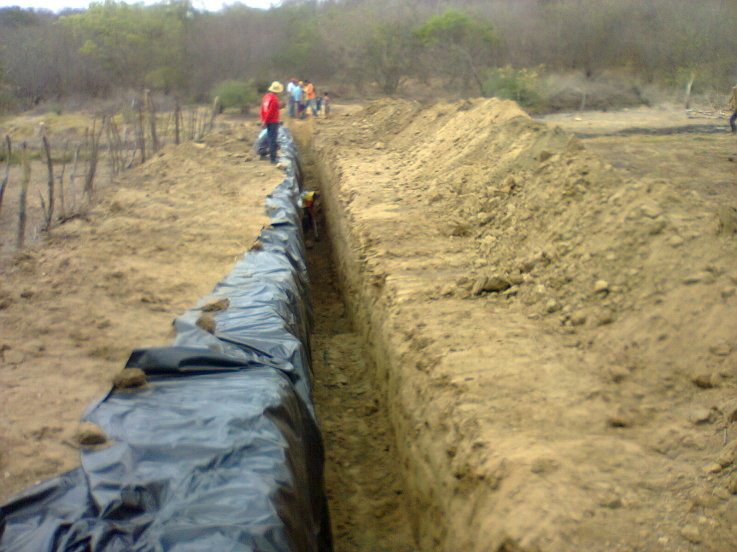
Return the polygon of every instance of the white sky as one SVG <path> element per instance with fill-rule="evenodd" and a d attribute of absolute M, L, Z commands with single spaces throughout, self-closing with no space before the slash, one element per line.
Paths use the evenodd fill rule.
<path fill-rule="evenodd" d="M 18 6 L 22 8 L 43 8 L 55 12 L 57 12 L 65 8 L 87 8 L 92 0 L 0 0 L 0 7 Z M 236 3 L 236 0 L 192 0 L 192 6 L 196 9 L 200 10 L 217 11 L 224 5 L 230 5 Z M 272 5 L 278 5 L 281 0 L 240 0 L 241 3 L 251 7 L 267 9 Z M 138 0 L 128 0 L 128 4 L 138 3 Z M 155 1 L 146 0 L 146 4 L 158 3 Z"/>

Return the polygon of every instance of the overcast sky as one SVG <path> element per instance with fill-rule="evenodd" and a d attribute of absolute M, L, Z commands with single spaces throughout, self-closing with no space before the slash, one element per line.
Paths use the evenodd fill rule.
<path fill-rule="evenodd" d="M 42 8 L 57 12 L 65 8 L 86 8 L 90 4 L 90 0 L 0 0 L 0 7 L 17 6 L 24 8 Z M 223 4 L 228 5 L 236 3 L 236 0 L 192 0 L 192 5 L 195 9 L 213 11 L 219 10 Z M 256 8 L 261 8 L 268 9 L 272 4 L 278 5 L 281 0 L 241 0 L 240 3 Z M 145 1 L 146 4 L 158 3 L 155 1 Z M 131 4 L 139 3 L 132 0 L 125 3 Z"/>

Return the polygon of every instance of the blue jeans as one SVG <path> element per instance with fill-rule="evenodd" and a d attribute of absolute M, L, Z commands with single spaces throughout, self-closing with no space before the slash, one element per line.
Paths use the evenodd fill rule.
<path fill-rule="evenodd" d="M 297 102 L 292 98 L 290 97 L 288 100 L 288 112 L 290 117 L 294 118 L 296 113 L 296 106 Z"/>
<path fill-rule="evenodd" d="M 266 125 L 267 133 L 267 139 L 269 150 L 270 159 L 272 163 L 276 163 L 277 159 L 277 139 L 280 123 L 276 122 L 277 123 L 269 123 Z"/>
<path fill-rule="evenodd" d="M 731 116 L 729 120 L 730 125 L 732 133 L 736 133 L 737 131 L 737 125 L 735 122 L 737 119 L 737 110 L 735 110 L 733 114 Z"/>

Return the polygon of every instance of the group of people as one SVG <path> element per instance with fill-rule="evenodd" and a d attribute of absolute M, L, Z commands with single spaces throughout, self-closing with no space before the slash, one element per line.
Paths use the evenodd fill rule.
<path fill-rule="evenodd" d="M 315 117 L 322 110 L 327 118 L 330 112 L 330 96 L 326 91 L 322 97 L 318 97 L 314 84 L 307 80 L 303 82 L 296 79 L 291 79 L 287 86 L 287 93 L 289 116 L 304 118 L 308 108 Z M 277 139 L 280 122 L 280 112 L 281 106 L 278 95 L 284 93 L 284 86 L 278 81 L 274 81 L 262 99 L 260 113 L 262 123 L 267 132 L 266 134 L 270 159 L 272 163 L 277 163 Z"/>
<path fill-rule="evenodd" d="M 289 116 L 293 118 L 297 117 L 304 118 L 310 111 L 313 116 L 318 116 L 320 110 L 324 112 L 325 117 L 328 117 L 330 112 L 330 97 L 327 91 L 320 97 L 313 83 L 309 80 L 299 81 L 295 78 L 291 78 L 286 89 L 287 95 Z"/>

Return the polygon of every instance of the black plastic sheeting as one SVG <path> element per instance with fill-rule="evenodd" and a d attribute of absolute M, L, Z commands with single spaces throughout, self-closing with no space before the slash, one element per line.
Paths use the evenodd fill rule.
<path fill-rule="evenodd" d="M 279 134 L 281 160 L 286 166 L 286 177 L 267 198 L 266 207 L 272 223 L 259 236 L 260 245 L 251 249 L 203 302 L 227 297 L 229 308 L 212 314 L 217 324 L 213 335 L 196 325 L 202 309 L 192 309 L 175 320 L 177 335 L 173 346 L 133 351 L 126 366 L 142 368 L 148 375 L 147 385 L 138 391 L 114 390 L 87 410 L 83 419 L 102 426 L 112 444 L 82 453 L 80 467 L 29 489 L 0 508 L 0 551 L 171 551 L 328 552 L 332 550 L 328 511 L 323 486 L 323 450 L 310 393 L 308 284 L 298 205 L 301 178 L 299 159 L 290 134 L 282 127 Z"/>

